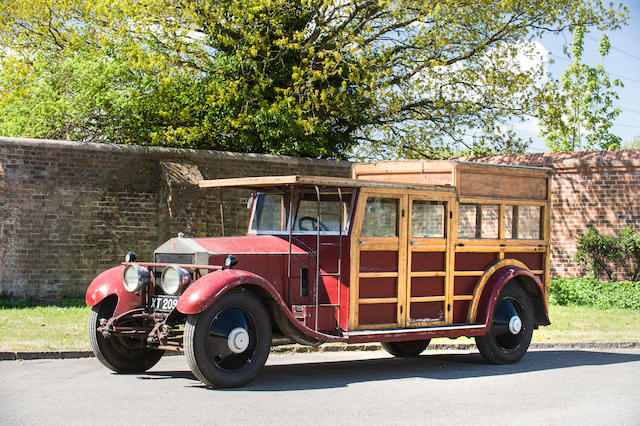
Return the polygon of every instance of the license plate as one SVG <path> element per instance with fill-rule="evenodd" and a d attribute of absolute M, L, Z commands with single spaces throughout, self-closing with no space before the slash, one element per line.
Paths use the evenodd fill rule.
<path fill-rule="evenodd" d="M 158 311 L 172 311 L 176 306 L 179 299 L 179 296 L 173 296 L 159 295 L 157 296 L 152 296 L 151 308 Z"/>

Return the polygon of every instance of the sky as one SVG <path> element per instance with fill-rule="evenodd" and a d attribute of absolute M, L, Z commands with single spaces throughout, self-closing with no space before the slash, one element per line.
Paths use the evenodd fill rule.
<path fill-rule="evenodd" d="M 622 81 L 625 87 L 617 89 L 619 99 L 613 104 L 622 110 L 613 125 L 612 132 L 622 138 L 623 142 L 631 141 L 635 136 L 640 136 L 640 0 L 623 0 L 629 11 L 628 24 L 619 30 L 605 32 L 611 41 L 611 48 L 609 54 L 603 59 L 598 52 L 598 43 L 603 33 L 593 28 L 585 37 L 583 63 L 593 66 L 601 62 L 612 79 L 616 78 Z M 555 62 L 550 64 L 548 70 L 554 78 L 559 78 L 570 64 L 570 60 L 563 52 L 563 45 L 571 46 L 572 36 L 570 32 L 557 35 L 547 35 L 539 40 L 547 51 L 549 58 Z M 529 148 L 528 152 L 544 152 L 548 150 L 544 142 L 538 135 L 537 124 L 533 119 L 522 123 L 514 123 L 514 129 L 521 136 L 525 138 L 531 137 L 534 142 Z"/>

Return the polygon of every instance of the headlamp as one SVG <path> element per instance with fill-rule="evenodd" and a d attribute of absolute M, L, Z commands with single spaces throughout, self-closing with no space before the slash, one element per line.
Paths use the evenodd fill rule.
<path fill-rule="evenodd" d="M 191 283 L 191 274 L 186 270 L 176 265 L 169 265 L 163 270 L 161 280 L 161 286 L 164 292 L 169 295 L 175 295 Z"/>
<path fill-rule="evenodd" d="M 141 290 L 142 288 L 150 283 L 150 273 L 148 269 L 139 265 L 135 264 L 130 264 L 125 267 L 123 274 L 123 284 L 126 290 L 130 292 L 136 292 Z"/>

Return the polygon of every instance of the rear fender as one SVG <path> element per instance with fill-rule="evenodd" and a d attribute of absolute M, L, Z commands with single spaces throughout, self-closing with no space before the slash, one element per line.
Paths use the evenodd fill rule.
<path fill-rule="evenodd" d="M 182 295 L 177 304 L 176 309 L 183 314 L 197 314 L 207 309 L 221 297 L 226 292 L 235 287 L 248 284 L 260 287 L 267 291 L 272 298 L 279 304 L 285 306 L 279 295 L 270 282 L 258 275 L 247 271 L 230 269 L 209 273 L 191 284 Z"/>
<path fill-rule="evenodd" d="M 501 291 L 507 283 L 512 281 L 522 287 L 531 299 L 534 310 L 534 314 L 536 325 L 549 325 L 547 308 L 543 301 L 544 299 L 544 290 L 543 285 L 540 280 L 527 269 L 525 265 L 517 261 L 509 259 L 503 262 L 499 262 L 493 267 L 486 271 L 479 281 L 471 306 L 468 319 L 470 323 L 478 323 L 487 325 L 491 324 L 494 307 Z"/>
<path fill-rule="evenodd" d="M 98 275 L 91 283 L 86 292 L 85 302 L 89 306 L 94 306 L 109 296 L 114 295 L 117 297 L 117 303 L 115 311 L 113 315 L 114 317 L 133 309 L 140 308 L 144 304 L 142 292 L 131 293 L 124 288 L 122 279 L 124 266 L 119 266 L 107 270 Z"/>

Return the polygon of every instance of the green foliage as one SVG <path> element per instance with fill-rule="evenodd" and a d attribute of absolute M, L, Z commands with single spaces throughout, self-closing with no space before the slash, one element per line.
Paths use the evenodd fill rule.
<path fill-rule="evenodd" d="M 583 41 L 587 30 L 584 26 L 579 25 L 573 28 L 574 36 L 571 51 L 573 62 L 558 81 L 553 81 L 550 85 L 545 100 L 538 110 L 541 128 L 541 136 L 545 137 L 547 145 L 551 151 L 575 151 L 595 149 L 610 150 L 620 149 L 622 139 L 610 132 L 615 119 L 622 111 L 612 104 L 618 97 L 615 88 L 624 86 L 619 79 L 611 80 L 603 65 L 599 64 L 593 67 L 581 62 L 584 49 Z M 605 34 L 599 42 L 599 52 L 603 58 L 607 55 L 611 46 L 608 38 Z"/>
<path fill-rule="evenodd" d="M 640 276 L 640 234 L 631 228 L 626 228 L 619 233 L 618 238 L 620 246 L 624 256 L 628 262 L 627 263 L 631 265 L 631 281 L 637 281 Z"/>
<path fill-rule="evenodd" d="M 17 0 L 0 4 L 0 135 L 217 149 L 334 158 L 351 155 L 364 158 L 397 157 L 440 157 L 462 152 L 474 154 L 522 151 L 527 144 L 502 125 L 534 111 L 543 66 L 523 67 L 518 59 L 538 59 L 532 39 L 547 31 L 559 31 L 578 25 L 615 29 L 627 19 L 625 7 L 604 5 L 601 0 L 545 0 L 536 2 L 479 0 L 450 0 L 445 2 L 302 0 Z"/>
<path fill-rule="evenodd" d="M 632 139 L 625 142 L 623 144 L 622 148 L 625 149 L 640 149 L 640 135 L 635 135 Z"/>
<path fill-rule="evenodd" d="M 619 260 L 621 255 L 621 251 L 617 237 L 612 235 L 604 235 L 590 226 L 585 234 L 580 234 L 576 242 L 577 250 L 575 257 L 576 261 L 582 264 L 586 264 L 592 272 L 594 277 L 597 278 L 601 276 L 604 271 L 611 280 L 612 278 L 612 268 L 610 264 Z"/>
<path fill-rule="evenodd" d="M 551 281 L 550 292 L 550 302 L 560 305 L 590 306 L 602 309 L 616 308 L 640 310 L 640 282 L 623 281 L 613 282 L 605 282 L 590 278 L 555 278 Z"/>

